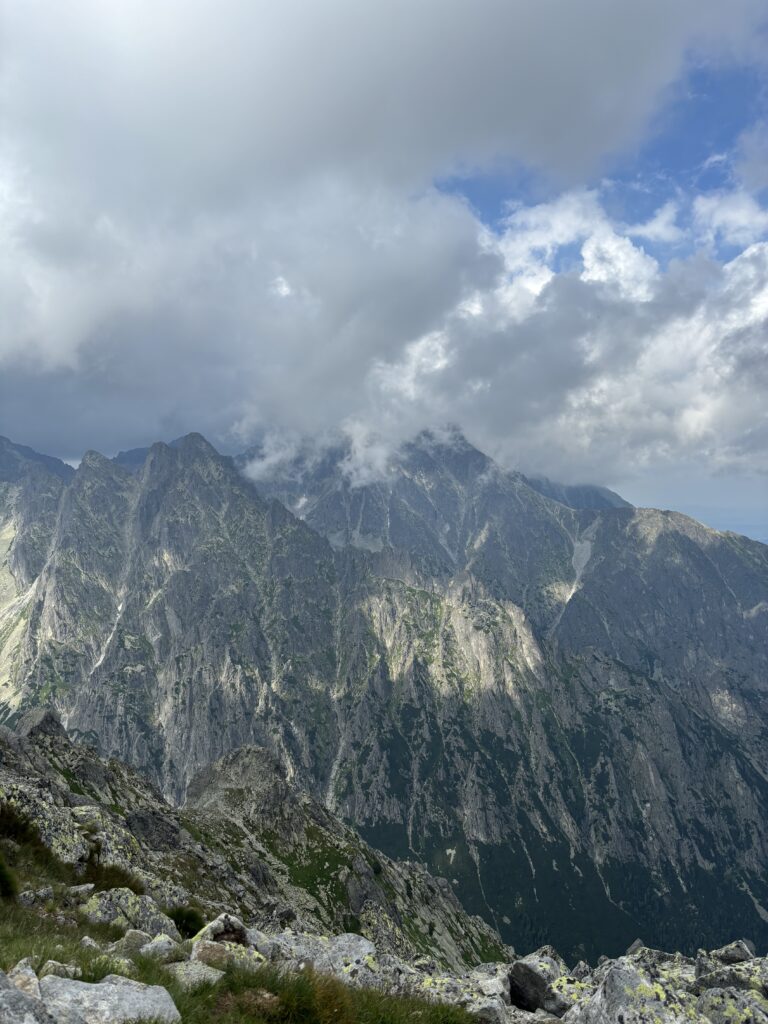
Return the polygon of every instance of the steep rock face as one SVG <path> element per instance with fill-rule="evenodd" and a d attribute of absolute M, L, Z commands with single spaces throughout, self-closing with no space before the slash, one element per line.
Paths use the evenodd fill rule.
<path fill-rule="evenodd" d="M 0 700 L 9 721 L 25 705 L 54 700 L 70 731 L 146 769 L 167 794 L 179 800 L 198 769 L 246 743 L 269 748 L 297 781 L 390 854 L 422 858 L 456 890 L 469 908 L 495 922 L 507 940 L 528 948 L 548 939 L 579 956 L 624 948 L 639 931 L 659 946 L 718 945 L 747 922 L 755 937 L 768 935 L 768 778 L 766 718 L 768 667 L 768 548 L 740 537 L 708 530 L 683 516 L 627 507 L 573 508 L 532 488 L 520 474 L 505 473 L 461 439 L 422 438 L 405 447 L 384 480 L 353 487 L 344 451 L 296 462 L 253 483 L 194 434 L 171 447 L 160 444 L 120 465 L 90 453 L 69 484 L 35 464 L 6 484 L 0 514 L 6 538 L 3 643 Z"/>
<path fill-rule="evenodd" d="M 534 491 L 521 476 L 502 472 L 459 437 L 447 443 L 428 436 L 403 449 L 387 480 L 352 487 L 343 453 L 292 464 L 257 480 L 261 490 L 282 500 L 328 537 L 356 569 L 346 634 L 358 635 L 351 678 L 371 681 L 340 696 L 345 732 L 328 802 L 385 849 L 415 850 L 437 871 L 458 879 L 467 905 L 487 913 L 520 945 L 553 939 L 575 954 L 596 955 L 602 944 L 614 950 L 649 927 L 654 941 L 692 949 L 694 929 L 714 942 L 743 915 L 764 935 L 768 919 L 766 811 L 768 807 L 768 548 L 745 538 L 708 530 L 684 516 L 628 507 L 571 508 Z"/>
<path fill-rule="evenodd" d="M 286 761 L 299 767 L 308 762 L 307 737 L 291 728 L 291 707 L 307 687 L 316 697 L 316 723 L 328 716 L 328 692 L 335 668 L 333 623 L 336 602 L 334 557 L 326 543 L 276 503 L 263 503 L 232 466 L 199 437 L 192 436 L 177 448 L 157 444 L 148 454 L 140 473 L 133 474 L 95 453 L 88 453 L 61 498 L 48 556 L 27 603 L 25 629 L 15 656 L 17 666 L 6 684 L 5 707 L 54 700 L 72 733 L 97 739 L 101 749 L 149 769 L 168 792 L 180 796 L 194 771 L 232 748 L 253 741 L 286 746 Z M 12 512 L 11 558 L 25 534 Z"/>

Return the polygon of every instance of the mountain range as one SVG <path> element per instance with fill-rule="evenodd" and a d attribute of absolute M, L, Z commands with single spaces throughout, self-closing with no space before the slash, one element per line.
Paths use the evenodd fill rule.
<path fill-rule="evenodd" d="M 307 449 L 276 465 L 254 449 L 235 459 L 221 455 L 199 434 L 110 458 L 89 451 L 77 468 L 0 439 L 0 719 L 12 725 L 29 707 L 55 705 L 69 734 L 140 769 L 169 799 L 181 804 L 200 770 L 244 745 L 270 750 L 290 781 L 353 826 L 366 841 L 391 856 L 418 859 L 448 881 L 467 909 L 484 917 L 513 945 L 552 942 L 573 957 L 617 952 L 640 932 L 647 943 L 690 951 L 747 931 L 765 946 L 768 931 L 768 547 L 735 534 L 715 532 L 678 513 L 634 508 L 605 488 L 569 488 L 502 469 L 457 434 L 424 434 L 401 447 L 378 477 L 355 479 L 347 448 Z"/>

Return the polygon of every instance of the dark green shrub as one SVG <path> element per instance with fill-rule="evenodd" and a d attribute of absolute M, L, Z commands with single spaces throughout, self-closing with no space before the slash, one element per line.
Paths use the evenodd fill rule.
<path fill-rule="evenodd" d="M 15 876 L 7 864 L 0 853 L 0 899 L 5 900 L 14 900 L 18 893 L 18 887 Z"/>
<path fill-rule="evenodd" d="M 197 908 L 190 906 L 184 906 L 171 909 L 167 908 L 165 912 L 174 922 L 179 932 L 183 939 L 191 938 L 199 932 L 204 926 L 206 922 L 202 914 Z"/>

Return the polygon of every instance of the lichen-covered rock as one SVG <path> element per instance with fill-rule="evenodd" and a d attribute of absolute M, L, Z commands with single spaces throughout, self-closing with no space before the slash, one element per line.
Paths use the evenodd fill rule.
<path fill-rule="evenodd" d="M 46 1010 L 41 1001 L 14 987 L 0 989 L 0 1020 L 5 1024 L 60 1024 Z M 71 1024 L 75 1024 L 76 1019 L 70 1018 Z M 81 1017 L 79 1024 L 83 1024 Z"/>
<path fill-rule="evenodd" d="M 0 1024 L 86 1024 L 82 1016 L 72 1007 L 62 1007 L 55 1018 L 49 1013 L 40 999 L 13 985 L 4 972 L 0 971 Z"/>
<path fill-rule="evenodd" d="M 30 907 L 34 905 L 47 903 L 53 899 L 53 888 L 49 886 L 36 890 L 26 890 L 20 893 L 17 898 L 18 902 L 25 906 Z"/>
<path fill-rule="evenodd" d="M 573 968 L 570 973 L 572 977 L 579 981 L 583 981 L 591 975 L 592 970 L 589 964 L 581 959 Z"/>
<path fill-rule="evenodd" d="M 505 1004 L 510 1005 L 510 991 L 509 964 L 501 963 L 490 963 L 481 965 L 468 973 L 468 980 L 475 985 L 482 994 L 489 997 L 501 998 Z"/>
<path fill-rule="evenodd" d="M 502 996 L 485 994 L 472 980 L 439 973 L 418 978 L 407 976 L 402 981 L 402 991 L 433 1002 L 457 1006 L 464 1009 L 469 1013 L 490 1024 L 504 1024 L 509 1007 Z"/>
<path fill-rule="evenodd" d="M 192 962 L 200 962 L 206 965 L 223 971 L 228 967 L 236 967 L 247 970 L 256 970 L 265 963 L 265 958 L 258 951 L 235 942 L 221 941 L 214 941 L 204 939 L 194 941 L 190 958 Z"/>
<path fill-rule="evenodd" d="M 82 970 L 78 965 L 61 963 L 61 962 L 50 959 L 44 963 L 39 972 L 39 979 L 49 976 L 56 976 L 64 978 L 77 979 L 82 978 Z"/>
<path fill-rule="evenodd" d="M 144 884 L 146 893 L 159 905 L 170 908 L 175 908 L 187 905 L 190 899 L 189 891 L 183 886 L 175 882 L 142 872 L 141 877 Z"/>
<path fill-rule="evenodd" d="M 327 951 L 332 964 L 342 966 L 357 962 L 362 963 L 366 957 L 376 957 L 376 947 L 371 941 L 356 933 L 343 933 L 332 937 L 328 943 Z"/>
<path fill-rule="evenodd" d="M 94 883 L 84 883 L 84 884 L 68 887 L 62 897 L 62 902 L 66 905 L 79 905 L 86 902 L 91 896 L 95 889 Z"/>
<path fill-rule="evenodd" d="M 692 990 L 698 994 L 708 989 L 719 988 L 731 988 L 747 991 L 756 991 L 764 996 L 768 996 L 768 958 L 754 958 L 743 962 L 727 964 L 719 964 L 713 970 L 698 976 L 692 986 Z"/>
<path fill-rule="evenodd" d="M 179 942 L 181 938 L 173 921 L 163 913 L 151 897 L 144 895 L 138 895 L 128 888 L 118 888 L 95 893 L 82 908 L 85 918 L 93 923 L 114 924 L 143 931 L 151 935 L 167 934 Z"/>
<path fill-rule="evenodd" d="M 275 958 L 279 955 L 280 944 L 276 937 L 256 928 L 247 928 L 247 944 L 258 950 L 267 960 Z"/>
<path fill-rule="evenodd" d="M 209 966 L 199 961 L 188 961 L 177 963 L 169 964 L 167 970 L 185 991 L 192 991 L 204 985 L 217 983 L 224 975 L 223 971 Z"/>
<path fill-rule="evenodd" d="M 102 971 L 107 971 L 120 976 L 130 977 L 136 973 L 136 965 L 132 959 L 111 954 L 105 954 L 96 958 L 93 962 L 92 966 Z"/>
<path fill-rule="evenodd" d="M 647 972 L 651 977 L 659 979 L 669 986 L 687 988 L 693 983 L 696 977 L 696 961 L 677 952 L 672 954 L 642 945 L 635 953 L 625 955 L 625 959 L 643 971 Z M 603 969 L 598 969 L 595 973 L 595 980 L 599 980 L 603 974 Z"/>
<path fill-rule="evenodd" d="M 144 956 L 165 964 L 187 960 L 188 956 L 183 950 L 180 944 L 167 935 L 161 934 L 140 947 L 138 951 L 139 955 Z"/>
<path fill-rule="evenodd" d="M 561 1019 L 544 1011 L 540 1010 L 533 1013 L 521 1009 L 516 1007 L 508 1007 L 506 1011 L 506 1024 L 560 1024 Z"/>
<path fill-rule="evenodd" d="M 55 1020 L 64 1011 L 74 1009 L 87 1024 L 138 1024 L 145 1021 L 154 1024 L 177 1024 L 181 1017 L 168 991 L 160 986 L 151 986 L 113 975 L 96 984 L 49 976 L 40 981 L 43 1005 Z"/>
<path fill-rule="evenodd" d="M 288 932 L 272 936 L 272 952 L 271 959 L 282 961 L 289 961 L 306 964 L 321 972 L 331 973 L 333 968 L 329 953 L 330 939 L 326 936 Z"/>
<path fill-rule="evenodd" d="M 713 1024 L 768 1024 L 768 999 L 755 991 L 744 991 L 731 988 L 712 988 L 702 993 L 697 1000 L 697 1010 Z"/>
<path fill-rule="evenodd" d="M 697 1011 L 695 998 L 683 989 L 674 989 L 658 980 L 654 980 L 627 956 L 604 965 L 604 976 L 595 991 L 573 1006 L 562 1016 L 565 1024 L 664 1024 L 706 1024 L 705 1020 Z"/>

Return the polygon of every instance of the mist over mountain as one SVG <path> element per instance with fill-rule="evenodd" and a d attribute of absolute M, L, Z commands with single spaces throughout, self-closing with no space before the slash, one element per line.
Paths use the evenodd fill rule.
<path fill-rule="evenodd" d="M 7 723 L 31 706 L 54 704 L 71 734 L 141 769 L 176 801 L 199 769 L 247 743 L 269 748 L 292 779 L 388 854 L 420 859 L 449 882 L 466 907 L 498 927 L 505 940 L 524 946 L 550 940 L 574 955 L 616 952 L 641 932 L 647 942 L 690 950 L 748 930 L 756 941 L 766 941 L 768 830 L 768 547 L 744 537 L 715 532 L 678 513 L 633 508 L 600 488 L 565 489 L 501 469 L 459 435 L 425 433 L 404 445 L 376 478 L 354 477 L 345 447 L 265 463 L 263 450 L 225 458 L 198 434 L 111 459 L 89 451 L 75 471 L 3 441 L 0 476 L 0 707 Z"/>

